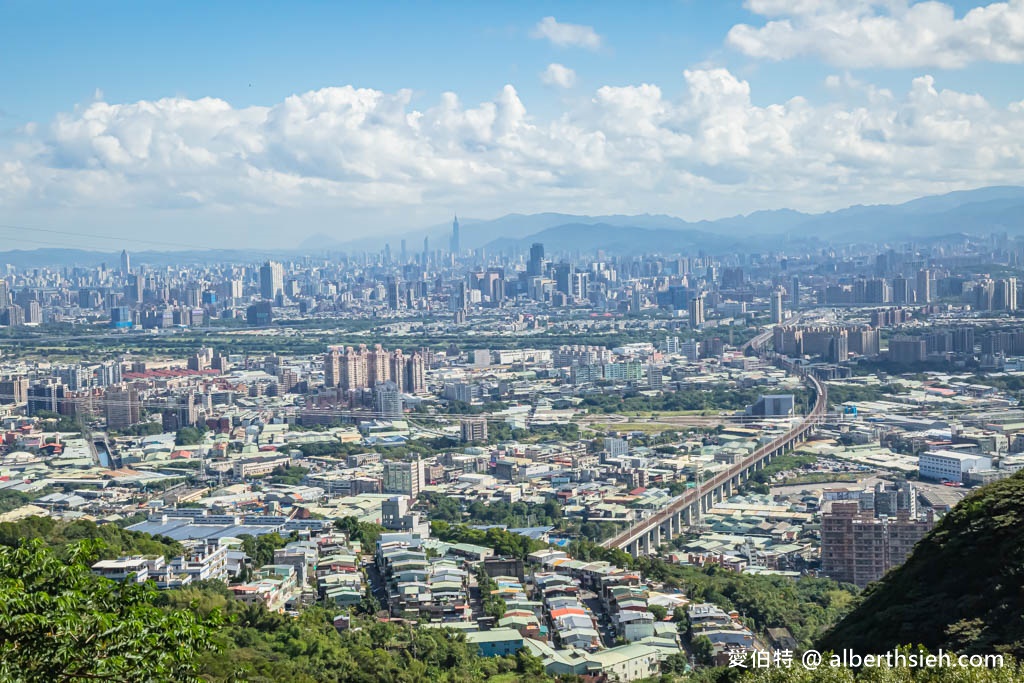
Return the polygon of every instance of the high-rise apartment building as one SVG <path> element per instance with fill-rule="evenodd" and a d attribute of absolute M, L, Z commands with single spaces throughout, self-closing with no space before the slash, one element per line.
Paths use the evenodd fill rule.
<path fill-rule="evenodd" d="M 703 294 L 700 294 L 689 301 L 689 319 L 690 327 L 696 328 L 704 324 L 705 320 L 705 299 Z"/>
<path fill-rule="evenodd" d="M 388 361 L 389 365 L 389 372 L 390 380 L 396 385 L 398 392 L 405 392 L 407 384 L 406 359 L 401 349 L 397 349 L 391 353 Z"/>
<path fill-rule="evenodd" d="M 478 442 L 485 443 L 488 437 L 487 422 L 486 418 L 467 418 L 460 421 L 461 435 L 461 439 L 463 443 Z"/>
<path fill-rule="evenodd" d="M 421 394 L 427 391 L 425 376 L 426 372 L 426 362 L 423 354 L 417 351 L 412 353 L 409 357 L 407 363 L 407 381 L 406 390 L 412 394 Z"/>
<path fill-rule="evenodd" d="M 390 366 L 391 354 L 383 348 L 381 344 L 376 344 L 371 351 L 366 352 L 367 360 L 367 382 L 368 386 L 372 387 L 390 380 Z"/>
<path fill-rule="evenodd" d="M 121 389 L 113 388 L 106 392 L 104 403 L 107 429 L 121 431 L 140 421 L 140 406 L 138 391 L 133 388 Z"/>
<path fill-rule="evenodd" d="M 783 292 L 781 288 L 777 288 L 772 291 L 770 299 L 770 310 L 771 324 L 778 325 L 783 322 L 784 315 L 783 302 Z"/>
<path fill-rule="evenodd" d="M 361 345 L 358 351 L 350 347 L 346 348 L 341 360 L 341 366 L 340 387 L 346 391 L 353 391 L 371 386 L 368 380 L 368 354 L 365 345 Z"/>
<path fill-rule="evenodd" d="M 373 389 L 375 414 L 379 417 L 387 419 L 394 419 L 401 418 L 403 413 L 402 395 L 395 383 L 390 381 L 386 381 L 381 383 L 376 384 Z"/>
<path fill-rule="evenodd" d="M 0 381 L 0 404 L 21 404 L 26 402 L 29 388 L 29 380 L 24 377 L 14 377 Z"/>
<path fill-rule="evenodd" d="M 342 355 L 340 350 L 336 347 L 331 347 L 325 355 L 323 360 L 324 366 L 324 385 L 327 387 L 337 387 L 341 385 L 341 379 Z"/>
<path fill-rule="evenodd" d="M 417 457 L 414 461 L 385 461 L 382 486 L 384 493 L 407 495 L 414 501 L 422 489 L 424 482 L 424 471 L 423 462 Z"/>
<path fill-rule="evenodd" d="M 879 579 L 890 569 L 903 563 L 915 545 L 932 527 L 934 523 L 931 513 L 923 521 L 912 517 L 908 510 L 899 510 L 895 517 L 884 516 L 876 517 L 869 511 L 862 511 L 858 502 L 835 502 L 822 516 L 821 539 L 822 572 L 834 579 L 863 587 Z"/>

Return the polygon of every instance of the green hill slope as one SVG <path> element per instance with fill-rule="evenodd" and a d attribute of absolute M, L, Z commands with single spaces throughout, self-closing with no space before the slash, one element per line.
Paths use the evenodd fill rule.
<path fill-rule="evenodd" d="M 858 606 L 822 639 L 821 648 L 837 650 L 847 648 L 859 653 L 884 652 L 898 645 L 921 644 L 933 651 L 941 647 L 966 653 L 1009 653 L 1020 659 L 1024 654 L 1024 472 L 982 488 L 965 498 L 919 543 L 906 563 L 866 590 Z"/>

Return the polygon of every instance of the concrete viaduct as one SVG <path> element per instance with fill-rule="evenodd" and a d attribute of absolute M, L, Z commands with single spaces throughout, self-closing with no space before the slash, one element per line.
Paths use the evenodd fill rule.
<path fill-rule="evenodd" d="M 784 357 L 765 351 L 771 332 L 763 332 L 746 344 L 754 349 L 764 358 L 773 360 L 776 365 L 800 376 L 814 394 L 814 404 L 809 413 L 795 426 L 783 435 L 760 447 L 743 460 L 677 497 L 665 508 L 642 520 L 602 543 L 602 547 L 622 549 L 635 557 L 656 553 L 662 543 L 680 535 L 685 527 L 690 526 L 698 515 L 703 515 L 715 505 L 730 497 L 737 488 L 754 472 L 761 469 L 774 458 L 790 451 L 805 440 L 814 427 L 824 419 L 827 409 L 827 387 L 815 377 Z"/>

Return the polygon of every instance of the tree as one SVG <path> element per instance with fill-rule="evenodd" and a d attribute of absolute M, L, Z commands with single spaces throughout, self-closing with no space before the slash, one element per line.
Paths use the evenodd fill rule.
<path fill-rule="evenodd" d="M 175 444 L 180 446 L 187 445 L 193 445 L 200 444 L 203 440 L 205 432 L 205 428 L 187 427 L 183 427 L 176 432 Z"/>
<path fill-rule="evenodd" d="M 156 605 L 157 592 L 153 584 L 116 583 L 93 574 L 89 565 L 98 554 L 99 542 L 82 540 L 70 548 L 68 561 L 63 561 L 39 539 L 26 541 L 16 548 L 0 547 L 0 680 L 24 683 L 87 680 L 114 681 L 198 681 L 200 655 L 213 649 L 213 627 L 219 624 L 219 614 L 203 619 L 190 611 L 165 611 Z"/>
<path fill-rule="evenodd" d="M 648 609 L 654 616 L 657 621 L 662 621 L 666 618 L 668 613 L 667 608 L 661 605 L 649 605 Z"/>
<path fill-rule="evenodd" d="M 704 665 L 712 665 L 714 656 L 714 645 L 707 636 L 699 635 L 692 640 L 691 646 L 693 654 L 697 662 Z"/>

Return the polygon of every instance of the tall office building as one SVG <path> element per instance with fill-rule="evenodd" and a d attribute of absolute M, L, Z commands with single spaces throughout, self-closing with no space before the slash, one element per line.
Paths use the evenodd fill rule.
<path fill-rule="evenodd" d="M 574 270 L 573 264 L 567 263 L 561 263 L 553 267 L 553 274 L 555 281 L 555 290 L 567 295 L 571 295 Z"/>
<path fill-rule="evenodd" d="M 931 287 L 932 275 L 930 270 L 926 269 L 920 269 L 917 274 L 917 303 L 930 303 L 932 299 Z"/>
<path fill-rule="evenodd" d="M 387 305 L 390 310 L 398 310 L 401 306 L 403 302 L 401 295 L 401 283 L 396 279 L 389 279 L 385 287 L 386 293 L 386 299 Z"/>
<path fill-rule="evenodd" d="M 460 227 L 456 214 L 452 224 L 452 232 L 450 240 L 450 250 L 452 254 L 458 256 L 461 252 Z"/>
<path fill-rule="evenodd" d="M 132 273 L 131 269 L 130 256 L 126 250 L 122 250 L 120 257 L 120 274 L 125 277 Z"/>
<path fill-rule="evenodd" d="M 260 268 L 260 275 L 261 297 L 265 300 L 274 301 L 279 295 L 284 296 L 284 277 L 283 264 L 276 262 L 268 261 Z"/>
<path fill-rule="evenodd" d="M 429 267 L 429 236 L 424 236 L 423 246 L 422 265 L 425 269 Z"/>
<path fill-rule="evenodd" d="M 771 324 L 778 325 L 783 322 L 783 293 L 781 288 L 777 288 L 772 291 L 770 302 L 770 308 Z"/>
<path fill-rule="evenodd" d="M 703 294 L 700 294 L 689 301 L 689 323 L 692 328 L 696 328 L 704 324 L 705 320 L 705 307 L 704 309 L 705 300 Z"/>
<path fill-rule="evenodd" d="M 902 276 L 898 276 L 893 279 L 892 287 L 893 291 L 893 303 L 900 304 L 912 303 L 910 281 L 906 278 Z"/>
<path fill-rule="evenodd" d="M 542 243 L 532 243 L 530 250 L 529 260 L 527 266 L 527 275 L 530 277 L 538 277 L 543 275 L 544 247 Z"/>
<path fill-rule="evenodd" d="M 792 310 L 797 311 L 799 310 L 801 303 L 801 290 L 799 276 L 793 276 L 791 286 L 790 297 Z"/>

